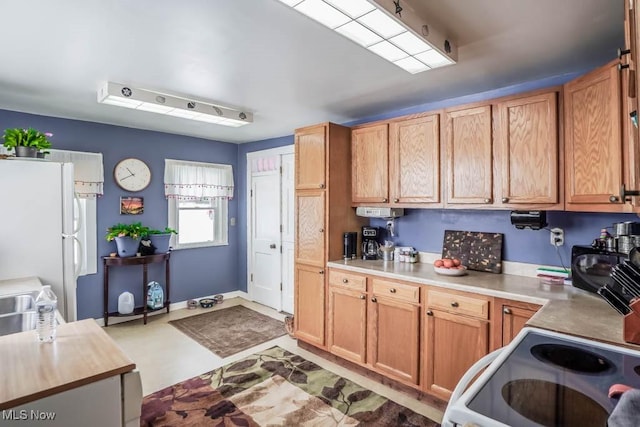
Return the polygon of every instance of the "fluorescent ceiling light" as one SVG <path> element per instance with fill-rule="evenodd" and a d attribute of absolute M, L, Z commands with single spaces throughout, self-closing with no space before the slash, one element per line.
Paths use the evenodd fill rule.
<path fill-rule="evenodd" d="M 379 43 L 371 46 L 368 49 L 381 56 L 391 62 L 393 62 L 403 58 L 405 58 L 409 55 L 407 53 L 387 41 L 383 41 Z"/>
<path fill-rule="evenodd" d="M 333 29 L 350 21 L 349 17 L 330 5 L 321 0 L 306 0 L 296 6 L 295 9 L 304 14 L 328 27 Z"/>
<path fill-rule="evenodd" d="M 379 42 L 383 40 L 380 36 L 368 29 L 362 25 L 355 21 L 352 21 L 336 29 L 337 32 L 349 38 L 359 44 L 366 47 Z"/>
<path fill-rule="evenodd" d="M 106 82 L 98 89 L 98 102 L 106 104 L 194 120 L 234 127 L 242 126 L 253 122 L 253 113 L 241 111 L 198 100 L 193 100 L 126 86 L 118 83 Z"/>
<path fill-rule="evenodd" d="M 348 15 L 352 18 L 357 18 L 375 9 L 375 6 L 370 3 L 366 0 L 324 0 L 328 3 L 337 8 Z"/>
<path fill-rule="evenodd" d="M 283 3 L 326 26 L 411 73 L 415 73 L 455 63 L 457 59 L 457 48 L 439 32 L 413 11 L 408 4 L 386 0 L 278 0 Z M 396 13 L 399 6 L 402 13 Z"/>

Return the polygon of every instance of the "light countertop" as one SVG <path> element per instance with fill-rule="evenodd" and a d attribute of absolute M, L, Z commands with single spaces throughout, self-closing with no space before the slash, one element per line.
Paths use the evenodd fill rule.
<path fill-rule="evenodd" d="M 0 352 L 2 359 L 2 369 L 0 369 L 0 410 L 4 410 L 107 378 L 135 370 L 135 365 L 92 318 L 80 321 L 58 325 L 56 341 L 49 343 L 40 343 L 36 341 L 36 331 L 30 331 L 12 334 L 0 337 Z"/>
<path fill-rule="evenodd" d="M 466 276 L 445 276 L 435 273 L 432 264 L 422 263 L 403 263 L 376 261 L 353 260 L 345 261 L 328 262 L 328 267 L 341 269 L 363 274 L 372 274 L 392 279 L 403 280 L 421 284 L 525 302 L 538 304 L 543 306 L 526 324 L 532 326 L 640 350 L 640 346 L 627 343 L 623 340 L 623 317 L 597 295 L 576 288 L 569 285 L 548 285 L 540 283 L 538 278 L 513 275 L 487 273 L 469 270 Z"/>

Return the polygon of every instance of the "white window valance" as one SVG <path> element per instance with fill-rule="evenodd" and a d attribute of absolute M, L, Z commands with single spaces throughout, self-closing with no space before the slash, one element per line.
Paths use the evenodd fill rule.
<path fill-rule="evenodd" d="M 103 196 L 104 173 L 103 170 L 103 157 L 101 153 L 96 153 L 62 150 L 50 149 L 50 154 L 46 156 L 49 160 L 57 162 L 70 163 L 74 163 L 74 172 L 75 191 L 79 198 L 93 198 Z"/>
<path fill-rule="evenodd" d="M 165 190 L 165 196 L 168 198 L 175 198 L 179 200 L 208 200 L 221 198 L 229 200 L 233 199 L 234 185 L 232 165 L 196 162 L 179 160 L 165 159 L 165 172 L 164 176 Z"/>

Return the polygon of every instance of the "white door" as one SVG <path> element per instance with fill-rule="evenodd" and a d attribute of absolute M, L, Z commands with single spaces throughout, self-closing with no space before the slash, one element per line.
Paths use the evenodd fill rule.
<path fill-rule="evenodd" d="M 283 226 L 282 239 L 282 250 L 283 254 L 282 259 L 282 311 L 293 314 L 294 310 L 294 247 L 295 225 L 294 207 L 295 205 L 295 193 L 294 168 L 295 162 L 294 153 L 281 155 L 282 173 L 282 191 L 281 195 L 282 205 L 282 222 Z"/>
<path fill-rule="evenodd" d="M 274 159 L 277 163 L 273 169 L 266 171 L 253 172 L 251 178 L 251 244 L 252 252 L 250 281 L 249 286 L 251 298 L 255 301 L 281 311 L 281 290 L 282 276 L 281 267 L 282 263 L 280 222 L 281 218 L 280 173 L 280 157 L 278 156 Z"/>

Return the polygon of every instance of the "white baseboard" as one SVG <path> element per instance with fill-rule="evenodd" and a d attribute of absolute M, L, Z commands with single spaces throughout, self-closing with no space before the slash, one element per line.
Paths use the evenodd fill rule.
<path fill-rule="evenodd" d="M 135 315 L 137 316 L 115 317 L 109 317 L 109 325 L 113 325 L 130 321 L 141 319 L 143 315 Z M 230 291 L 232 292 L 222 293 L 224 301 L 234 298 L 240 298 L 249 299 L 247 292 L 241 291 Z M 169 309 L 170 311 L 187 308 L 187 300 L 169 304 Z M 148 317 L 161 314 L 166 314 L 166 310 L 157 310 L 147 314 Z M 104 319 L 102 318 L 95 319 L 99 326 L 104 327 Z M 198 300 L 204 298 L 213 298 L 213 295 L 194 298 Z"/>

